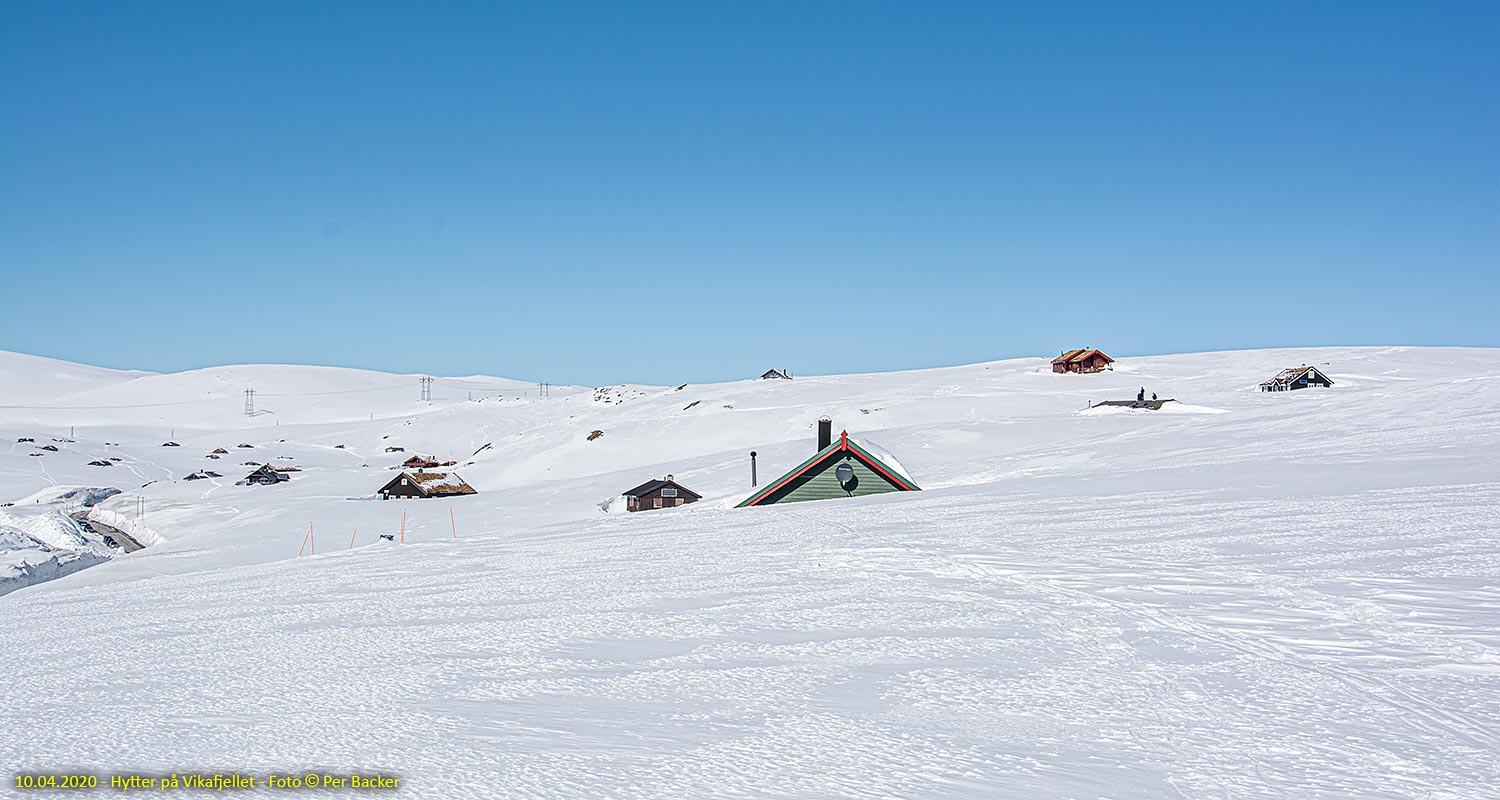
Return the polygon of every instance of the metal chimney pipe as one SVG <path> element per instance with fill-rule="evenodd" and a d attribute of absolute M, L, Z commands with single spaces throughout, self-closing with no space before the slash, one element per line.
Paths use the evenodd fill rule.
<path fill-rule="evenodd" d="M 819 418 L 818 425 L 818 436 L 817 451 L 820 452 L 831 444 L 831 430 L 832 424 L 831 419 L 827 417 Z"/>
<path fill-rule="evenodd" d="M 750 451 L 751 463 L 752 487 L 757 486 L 757 478 L 756 459 L 757 455 L 756 451 Z"/>

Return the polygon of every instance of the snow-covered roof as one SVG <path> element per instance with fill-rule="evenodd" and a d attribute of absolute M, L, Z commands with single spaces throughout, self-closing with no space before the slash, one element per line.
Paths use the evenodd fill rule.
<path fill-rule="evenodd" d="M 401 474 L 409 478 L 427 494 L 436 495 L 461 494 L 477 494 L 476 490 L 455 473 L 405 472 Z"/>
<path fill-rule="evenodd" d="M 1327 377 L 1314 366 L 1308 365 L 1302 365 L 1297 367 L 1286 368 L 1270 379 L 1266 381 L 1261 385 L 1283 385 L 1292 383 L 1309 373 L 1315 374 L 1327 380 Z"/>
<path fill-rule="evenodd" d="M 642 497 L 664 487 L 675 487 L 681 491 L 696 498 L 701 499 L 701 495 L 683 486 L 671 478 L 667 478 L 650 480 L 623 493 L 622 496 Z"/>
<path fill-rule="evenodd" d="M 892 452 L 866 438 L 849 436 L 850 441 L 857 445 L 908 481 L 912 481 L 911 475 L 895 456 Z"/>

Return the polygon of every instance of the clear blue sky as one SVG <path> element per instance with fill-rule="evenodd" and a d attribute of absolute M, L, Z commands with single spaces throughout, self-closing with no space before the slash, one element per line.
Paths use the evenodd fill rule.
<path fill-rule="evenodd" d="M 1097 345 L 1116 355 L 1319 344 L 1500 345 L 1500 3 L 746 3 L 0 2 L 0 348 L 113 366 L 166 371 L 243 361 L 313 363 L 444 374 L 492 373 L 557 383 L 674 382 L 740 378 L 780 365 L 801 373 L 860 372 L 962 363 Z"/>

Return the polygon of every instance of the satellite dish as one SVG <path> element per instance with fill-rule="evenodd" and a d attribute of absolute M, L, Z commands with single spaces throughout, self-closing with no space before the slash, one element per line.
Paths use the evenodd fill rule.
<path fill-rule="evenodd" d="M 838 481 L 841 485 L 846 486 L 855 478 L 854 468 L 848 463 L 841 463 L 836 467 L 835 474 Z"/>

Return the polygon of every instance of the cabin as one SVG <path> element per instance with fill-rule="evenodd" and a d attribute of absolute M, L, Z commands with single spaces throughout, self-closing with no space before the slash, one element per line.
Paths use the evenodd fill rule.
<path fill-rule="evenodd" d="M 241 443 L 237 445 L 237 448 L 246 449 L 253 449 L 254 445 L 247 443 Z"/>
<path fill-rule="evenodd" d="M 242 479 L 237 485 L 272 485 L 290 480 L 290 476 L 279 470 L 269 465 L 262 465 Z"/>
<path fill-rule="evenodd" d="M 676 482 L 673 475 L 669 474 L 662 479 L 648 481 L 623 493 L 627 500 L 627 511 L 631 512 L 681 506 L 701 500 L 702 496 Z"/>
<path fill-rule="evenodd" d="M 1112 368 L 1114 360 L 1100 350 L 1084 348 L 1075 350 L 1065 351 L 1052 361 L 1052 372 L 1063 374 L 1070 373 L 1085 374 L 1098 373 Z"/>
<path fill-rule="evenodd" d="M 792 377 L 789 371 L 782 369 L 771 369 L 759 376 L 761 380 L 778 379 L 790 380 Z"/>
<path fill-rule="evenodd" d="M 410 469 L 421 469 L 434 468 L 440 466 L 439 462 L 430 457 L 417 455 L 411 457 L 402 463 L 402 467 Z"/>
<path fill-rule="evenodd" d="M 221 455 L 228 454 L 229 451 L 224 448 L 220 447 L 213 450 L 211 453 Z"/>
<path fill-rule="evenodd" d="M 404 448 L 395 446 L 389 446 L 384 449 L 386 453 L 400 452 L 404 452 Z"/>
<path fill-rule="evenodd" d="M 736 506 L 745 507 L 870 495 L 901 491 L 921 491 L 890 454 L 868 442 L 858 442 L 843 431 L 837 441 L 831 441 L 831 420 L 825 418 L 818 421 L 818 450 L 813 456 Z"/>
<path fill-rule="evenodd" d="M 1314 366 L 1302 365 L 1298 367 L 1284 369 L 1275 376 L 1260 384 L 1261 392 L 1274 391 L 1286 391 L 1304 389 L 1312 386 L 1331 387 L 1334 382 Z"/>
<path fill-rule="evenodd" d="M 377 492 L 381 499 L 392 499 L 425 498 L 477 494 L 477 491 L 465 482 L 455 473 L 408 472 L 404 471 Z"/>
<path fill-rule="evenodd" d="M 183 480 L 191 481 L 222 477 L 220 473 L 205 470 L 186 475 Z"/>
<path fill-rule="evenodd" d="M 161 447 L 178 447 L 182 446 L 174 441 L 169 441 L 162 444 Z"/>

